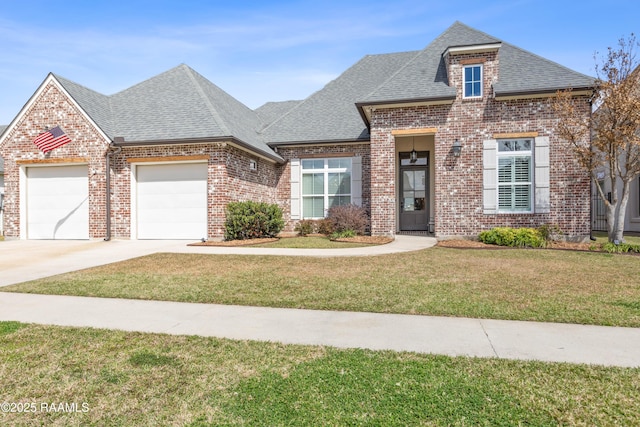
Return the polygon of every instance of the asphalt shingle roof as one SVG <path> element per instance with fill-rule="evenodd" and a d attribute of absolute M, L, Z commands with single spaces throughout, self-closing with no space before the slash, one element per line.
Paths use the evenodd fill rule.
<path fill-rule="evenodd" d="M 368 94 L 386 80 L 402 65 L 418 52 L 403 52 L 399 53 L 366 56 L 348 69 L 336 79 L 327 84 L 323 89 L 313 94 L 266 128 L 263 133 L 267 142 L 319 141 L 338 140 L 355 140 L 368 138 L 368 131 L 355 106 L 357 101 Z"/>
<path fill-rule="evenodd" d="M 58 76 L 56 78 L 109 137 L 123 136 L 126 142 L 142 142 L 218 138 L 234 138 L 250 149 L 276 159 L 281 159 L 267 144 L 368 140 L 368 129 L 358 110 L 358 106 L 456 98 L 456 90 L 449 85 L 444 55 L 448 48 L 502 43 L 499 49 L 499 80 L 494 85 L 495 95 L 508 95 L 555 91 L 560 88 L 584 88 L 593 86 L 594 79 L 514 46 L 456 21 L 423 50 L 366 56 L 324 87 L 304 100 L 268 103 L 253 111 L 184 64 L 113 95 L 106 96 Z"/>
<path fill-rule="evenodd" d="M 262 127 L 262 122 L 256 113 L 190 68 L 183 64 L 111 96 L 105 96 L 61 77 L 55 76 L 69 93 L 105 133 L 110 137 L 125 137 L 125 143 L 134 142 L 167 141 L 212 138 L 235 138 L 258 153 L 265 154 L 272 158 L 280 158 L 263 141 L 257 131 Z"/>
<path fill-rule="evenodd" d="M 272 102 L 268 102 L 256 109 L 255 111 L 262 120 L 266 126 L 282 116 L 289 111 L 302 102 L 302 100 L 290 100 L 288 101 Z"/>

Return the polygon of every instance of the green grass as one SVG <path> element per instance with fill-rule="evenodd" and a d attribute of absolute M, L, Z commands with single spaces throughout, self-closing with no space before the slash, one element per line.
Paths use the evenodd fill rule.
<path fill-rule="evenodd" d="M 0 322 L 0 336 L 0 402 L 35 403 L 39 410 L 42 403 L 86 403 L 88 411 L 68 414 L 59 412 L 11 413 L 0 412 L 0 425 L 105 426 L 157 425 L 215 426 L 220 425 L 407 425 L 458 426 L 635 425 L 640 417 L 640 370 L 579 365 L 437 356 L 234 341 L 221 339 L 44 326 L 7 324 Z"/>
<path fill-rule="evenodd" d="M 550 250 L 465 250 L 436 247 L 428 250 L 372 257 L 325 258 L 178 254 L 158 254 L 3 288 L 4 291 L 56 294 L 280 307 L 455 316 L 640 327 L 640 259 L 636 256 Z"/>

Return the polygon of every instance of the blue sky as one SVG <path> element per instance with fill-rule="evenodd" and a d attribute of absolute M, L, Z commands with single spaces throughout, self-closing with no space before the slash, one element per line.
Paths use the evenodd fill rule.
<path fill-rule="evenodd" d="M 379 0 L 357 1 L 206 1 L 180 0 L 172 1 L 25 0 L 4 2 L 0 16 L 0 124 L 9 124 L 51 71 L 106 95 L 115 93 L 176 66 L 185 63 L 252 109 L 266 102 L 305 98 L 334 78 L 365 55 L 422 49 L 456 20 L 585 74 L 594 75 L 594 52 L 605 54 L 608 47 L 637 30 L 640 14 L 640 4 L 637 0 L 568 2 L 540 0 L 482 1 Z"/>

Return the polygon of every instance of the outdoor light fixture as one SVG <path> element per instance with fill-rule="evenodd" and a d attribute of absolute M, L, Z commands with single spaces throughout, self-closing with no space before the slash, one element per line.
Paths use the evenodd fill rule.
<path fill-rule="evenodd" d="M 412 150 L 410 153 L 410 163 L 415 163 L 417 160 L 417 153 L 415 149 L 414 137 L 412 137 Z"/>
<path fill-rule="evenodd" d="M 459 157 L 461 153 L 462 145 L 458 139 L 456 139 L 453 144 L 452 148 L 453 154 L 455 157 Z"/>

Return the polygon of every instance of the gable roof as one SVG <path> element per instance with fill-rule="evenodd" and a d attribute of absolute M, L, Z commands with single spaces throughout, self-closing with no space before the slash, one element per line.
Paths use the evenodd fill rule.
<path fill-rule="evenodd" d="M 413 58 L 396 71 L 389 79 L 362 98 L 358 100 L 360 104 L 386 103 L 400 100 L 435 99 L 455 99 L 456 89 L 449 84 L 446 66 L 443 55 L 446 49 L 453 47 L 479 45 L 499 43 L 498 39 L 471 28 L 463 24 L 456 22 L 446 30 Z"/>
<path fill-rule="evenodd" d="M 174 142 L 213 139 L 229 139 L 257 153 L 278 161 L 283 161 L 281 157 L 272 151 L 262 140 L 258 132 L 263 123 L 257 114 L 186 65 L 183 64 L 113 95 L 105 96 L 78 84 L 58 76 L 54 76 L 81 107 L 110 138 L 124 137 L 124 144 Z"/>
<path fill-rule="evenodd" d="M 375 55 L 367 55 L 323 88 L 300 103 L 283 116 L 264 129 L 263 134 L 267 142 L 280 144 L 289 142 L 314 141 L 347 141 L 366 140 L 369 136 L 368 131 L 355 107 L 356 102 L 381 84 L 401 66 L 418 52 L 403 52 L 398 53 Z"/>
<path fill-rule="evenodd" d="M 449 84 L 446 63 L 446 53 L 453 48 L 492 46 L 498 49 L 499 67 L 499 80 L 493 84 L 494 95 L 508 97 L 552 93 L 561 88 L 593 88 L 594 79 L 514 46 L 457 21 L 422 50 L 365 56 L 335 79 L 304 100 L 268 103 L 253 111 L 189 67 L 183 64 L 113 95 L 106 96 L 57 75 L 51 75 L 109 138 L 124 137 L 124 145 L 180 143 L 228 140 L 257 154 L 278 162 L 284 161 L 270 146 L 305 143 L 366 142 L 369 138 L 368 122 L 364 106 L 397 105 L 424 102 L 453 102 L 457 90 Z"/>
<path fill-rule="evenodd" d="M 485 33 L 474 29 L 459 22 L 455 22 L 412 60 L 399 70 L 396 74 L 361 101 L 360 105 L 370 105 L 403 101 L 455 98 L 456 92 L 454 87 L 449 86 L 444 55 L 445 51 L 453 47 L 467 47 L 500 43 L 499 52 L 499 80 L 493 84 L 495 95 L 499 95 L 552 92 L 562 88 L 580 88 L 593 87 L 594 79 L 507 43 Z"/>

